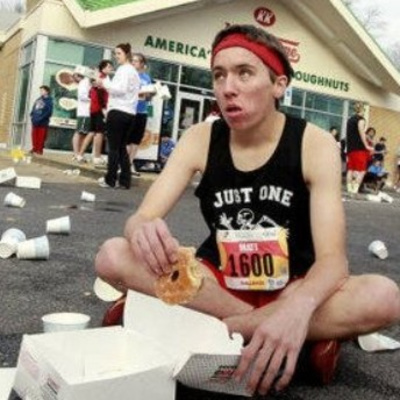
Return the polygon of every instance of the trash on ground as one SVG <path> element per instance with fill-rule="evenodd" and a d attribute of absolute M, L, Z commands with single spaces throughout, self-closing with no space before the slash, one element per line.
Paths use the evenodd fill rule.
<path fill-rule="evenodd" d="M 388 256 L 388 250 L 384 242 L 383 242 L 379 240 L 374 241 L 369 244 L 368 248 L 369 252 L 380 259 L 386 259 Z"/>
<path fill-rule="evenodd" d="M 50 254 L 50 248 L 49 241 L 47 236 L 40 236 L 18 243 L 17 248 L 17 259 L 48 259 Z"/>
<path fill-rule="evenodd" d="M 18 176 L 16 179 L 16 187 L 26 188 L 33 189 L 40 189 L 41 187 L 41 179 L 36 177 L 24 176 Z"/>
<path fill-rule="evenodd" d="M 101 278 L 97 277 L 94 284 L 93 288 L 94 292 L 98 298 L 106 302 L 112 302 L 117 300 L 121 298 L 124 294 L 124 293 L 116 289 L 112 286 L 103 280 Z"/>
<path fill-rule="evenodd" d="M 4 205 L 11 207 L 23 208 L 25 206 L 26 202 L 26 200 L 22 197 L 12 192 L 10 192 L 5 196 L 4 201 Z"/>
<path fill-rule="evenodd" d="M 96 199 L 96 195 L 92 193 L 86 191 L 82 191 L 81 196 L 81 200 L 83 201 L 90 202 L 94 202 Z"/>
<path fill-rule="evenodd" d="M 43 327 L 44 332 L 54 332 L 67 331 L 82 330 L 87 328 L 91 319 L 89 315 L 79 313 L 65 312 L 57 313 L 48 314 L 42 317 Z"/>
<path fill-rule="evenodd" d="M 361 348 L 365 351 L 369 352 L 373 352 L 391 350 L 395 350 L 400 349 L 400 342 L 397 341 L 391 338 L 378 333 L 373 333 L 371 334 L 358 336 L 358 343 Z"/>
<path fill-rule="evenodd" d="M 51 219 L 46 221 L 46 231 L 47 233 L 60 234 L 69 234 L 71 229 L 71 221 L 69 216 L 63 216 L 65 217 L 54 218 L 56 219 Z"/>
<path fill-rule="evenodd" d="M 7 169 L 0 170 L 0 184 L 6 182 L 10 181 L 16 178 L 17 176 L 15 169 L 11 167 L 12 168 L 5 168 Z"/>
<path fill-rule="evenodd" d="M 19 229 L 15 228 L 11 228 L 4 231 L 2 235 L 0 241 L 0 257 L 4 259 L 12 256 L 17 251 L 17 247 L 18 243 L 26 240 L 26 236 L 24 232 Z"/>

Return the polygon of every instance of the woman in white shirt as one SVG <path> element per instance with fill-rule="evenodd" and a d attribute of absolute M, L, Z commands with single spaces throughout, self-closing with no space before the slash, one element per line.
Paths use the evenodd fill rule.
<path fill-rule="evenodd" d="M 128 135 L 134 120 L 137 103 L 140 84 L 140 79 L 138 73 L 131 63 L 131 47 L 129 43 L 124 43 L 116 46 L 114 53 L 116 60 L 119 65 L 114 77 L 111 81 L 98 81 L 99 86 L 103 86 L 108 91 L 109 95 L 106 126 L 108 143 L 109 147 L 107 172 L 105 176 L 98 181 L 100 186 L 113 188 L 117 186 L 122 188 L 129 189 L 131 185 L 131 175 L 129 158 L 126 147 L 127 143 Z M 120 167 L 121 171 L 118 179 L 118 170 Z"/>

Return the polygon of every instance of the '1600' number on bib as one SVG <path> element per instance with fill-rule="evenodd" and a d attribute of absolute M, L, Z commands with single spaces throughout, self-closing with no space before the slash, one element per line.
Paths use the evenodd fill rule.
<path fill-rule="evenodd" d="M 289 279 L 289 269 L 287 237 L 286 231 L 283 228 L 277 227 L 275 228 L 270 228 L 251 230 L 221 230 L 217 232 L 217 239 L 221 262 L 221 267 L 227 287 L 238 290 L 266 290 L 268 291 L 277 290 L 285 287 Z"/>

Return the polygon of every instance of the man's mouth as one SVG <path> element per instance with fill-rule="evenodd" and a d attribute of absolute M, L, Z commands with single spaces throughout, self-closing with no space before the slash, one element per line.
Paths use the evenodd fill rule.
<path fill-rule="evenodd" d="M 228 105 L 225 109 L 225 110 L 228 115 L 234 115 L 240 113 L 242 111 L 241 107 L 240 107 L 236 105 Z"/>

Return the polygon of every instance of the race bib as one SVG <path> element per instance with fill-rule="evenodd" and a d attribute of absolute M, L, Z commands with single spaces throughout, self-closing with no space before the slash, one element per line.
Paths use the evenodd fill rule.
<path fill-rule="evenodd" d="M 287 232 L 284 228 L 279 227 L 265 228 L 251 230 L 217 230 L 217 240 L 221 263 L 221 268 L 227 288 L 239 290 L 256 290 L 271 291 L 281 289 L 286 286 L 289 279 L 289 262 L 288 253 Z"/>

